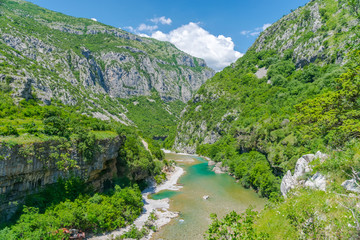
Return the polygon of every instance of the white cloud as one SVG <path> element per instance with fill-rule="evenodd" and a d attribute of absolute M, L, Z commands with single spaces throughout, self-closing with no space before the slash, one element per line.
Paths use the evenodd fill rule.
<path fill-rule="evenodd" d="M 244 35 L 248 37 L 250 36 L 255 37 L 253 36 L 258 36 L 261 32 L 266 30 L 266 29 L 272 25 L 273 24 L 267 23 L 262 26 L 263 27 L 258 27 L 252 30 L 244 30 L 239 33 L 242 35 Z"/>
<path fill-rule="evenodd" d="M 157 29 L 159 27 L 156 25 L 152 26 L 144 24 L 140 24 L 138 28 L 136 29 L 139 31 L 153 31 Z"/>
<path fill-rule="evenodd" d="M 225 67 L 236 61 L 240 57 L 244 54 L 234 50 L 234 44 L 231 38 L 223 36 L 224 35 L 215 36 L 211 34 L 207 31 L 202 28 L 196 23 L 191 22 L 188 24 L 180 27 L 174 30 L 167 34 L 160 31 L 157 31 L 152 34 L 151 37 L 162 41 L 168 41 L 172 43 L 181 50 L 192 55 L 196 57 L 203 58 L 207 63 L 210 67 L 218 71 L 222 70 Z"/>
<path fill-rule="evenodd" d="M 92 18 L 90 19 L 94 21 L 97 22 L 97 19 L 95 18 Z"/>
<path fill-rule="evenodd" d="M 146 31 L 151 33 L 152 32 L 156 30 L 157 28 L 158 30 L 158 26 L 156 25 L 150 26 L 152 25 L 147 25 L 142 23 L 142 24 L 139 25 L 139 26 L 135 28 L 131 26 L 124 27 L 124 29 L 125 29 L 131 32 L 139 35 L 142 36 L 148 37 L 148 35 L 141 32 L 142 31 Z"/>
<path fill-rule="evenodd" d="M 162 16 L 162 17 L 150 19 L 150 21 L 156 24 L 160 23 L 164 25 L 170 25 L 172 22 L 173 21 L 169 18 L 164 17 L 166 16 Z"/>
<path fill-rule="evenodd" d="M 266 24 L 264 24 L 262 28 L 263 32 L 264 31 L 273 24 L 268 23 Z"/>

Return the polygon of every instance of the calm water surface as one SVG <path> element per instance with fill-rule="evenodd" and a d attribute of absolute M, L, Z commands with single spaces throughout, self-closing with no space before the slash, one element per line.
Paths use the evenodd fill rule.
<path fill-rule="evenodd" d="M 184 168 L 186 174 L 181 177 L 178 183 L 182 184 L 183 188 L 179 191 L 164 191 L 152 196 L 153 199 L 157 199 L 170 198 L 170 210 L 180 212 L 179 217 L 172 220 L 172 222 L 164 226 L 160 231 L 153 235 L 153 239 L 178 240 L 192 240 L 203 239 L 203 235 L 211 221 L 210 214 L 215 213 L 221 217 L 233 210 L 237 212 L 242 212 L 251 205 L 257 210 L 262 209 L 266 203 L 265 199 L 261 199 L 254 191 L 245 189 L 231 177 L 226 174 L 216 174 L 210 170 L 212 167 L 208 166 L 207 161 L 202 158 L 175 154 L 166 154 L 167 160 L 175 160 L 180 167 Z M 211 196 L 207 201 L 202 198 L 205 194 Z"/>

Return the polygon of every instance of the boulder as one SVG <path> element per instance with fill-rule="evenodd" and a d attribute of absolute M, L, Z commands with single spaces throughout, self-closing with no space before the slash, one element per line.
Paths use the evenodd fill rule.
<path fill-rule="evenodd" d="M 216 165 L 216 162 L 211 160 L 208 161 L 208 166 L 212 166 Z"/>
<path fill-rule="evenodd" d="M 356 180 L 354 179 L 350 179 L 352 180 L 347 180 L 342 183 L 342 186 L 348 191 L 359 193 L 360 193 L 360 187 Z"/>
<path fill-rule="evenodd" d="M 305 182 L 305 186 L 308 187 L 315 189 L 321 190 L 324 191 L 326 190 L 326 180 L 325 176 L 324 176 L 318 172 L 310 178 Z"/>
<path fill-rule="evenodd" d="M 280 188 L 283 195 L 285 197 L 289 190 L 290 190 L 296 186 L 297 182 L 296 178 L 291 175 L 291 171 L 289 170 L 285 176 L 283 177 Z"/>
<path fill-rule="evenodd" d="M 204 195 L 203 198 L 204 200 L 208 200 L 209 199 L 209 195 Z"/>
<path fill-rule="evenodd" d="M 222 174 L 228 172 L 229 168 L 225 166 L 225 167 L 222 166 L 222 162 L 218 162 L 212 170 L 213 171 L 217 174 Z"/>
<path fill-rule="evenodd" d="M 212 171 L 213 171 L 217 174 L 223 174 L 224 172 L 220 169 L 222 168 L 220 168 L 216 166 L 215 166 Z"/>
<path fill-rule="evenodd" d="M 289 191 L 297 186 L 302 185 L 312 188 L 321 190 L 325 191 L 326 187 L 326 180 L 325 176 L 324 176 L 319 173 L 317 173 L 305 181 L 301 181 L 298 179 L 313 170 L 309 164 L 316 159 L 320 159 L 321 164 L 328 156 L 319 151 L 315 154 L 309 154 L 305 155 L 298 159 L 294 172 L 293 176 L 289 170 L 282 180 L 280 188 L 284 198 Z"/>

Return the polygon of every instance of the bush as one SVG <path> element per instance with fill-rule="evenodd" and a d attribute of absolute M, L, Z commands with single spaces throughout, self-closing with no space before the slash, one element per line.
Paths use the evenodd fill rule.
<path fill-rule="evenodd" d="M 25 124 L 24 125 L 25 131 L 31 134 L 33 134 L 37 133 L 38 129 L 35 123 L 33 122 Z"/>
<path fill-rule="evenodd" d="M 51 116 L 43 120 L 44 128 L 44 133 L 48 135 L 55 136 L 57 136 L 69 138 L 71 134 L 69 130 L 68 129 L 69 123 L 69 119 L 64 119 L 60 117 L 55 116 Z"/>
<path fill-rule="evenodd" d="M 66 236 L 58 229 L 65 228 L 75 228 L 84 231 L 97 233 L 107 231 L 111 231 L 117 228 L 124 227 L 127 223 L 132 222 L 141 214 L 143 205 L 141 193 L 136 185 L 130 188 L 121 189 L 117 185 L 111 195 L 104 195 L 96 194 L 91 197 L 86 195 L 77 197 L 74 201 L 66 200 L 47 209 L 44 213 L 40 213 L 39 208 L 29 207 L 25 207 L 22 215 L 15 225 L 0 231 L 0 235 L 1 239 L 64 239 Z"/>
<path fill-rule="evenodd" d="M 0 127 L 0 135 L 7 136 L 12 136 L 10 135 L 19 136 L 19 134 L 16 128 L 10 125 L 8 125 L 4 127 Z"/>
<path fill-rule="evenodd" d="M 260 233 L 260 234 L 255 231 L 255 220 L 258 213 L 247 208 L 246 213 L 238 214 L 234 211 L 226 215 L 223 219 L 219 220 L 216 214 L 211 214 L 212 222 L 206 232 L 205 239 L 211 240 L 232 239 L 269 239 L 268 235 L 264 233 Z"/>

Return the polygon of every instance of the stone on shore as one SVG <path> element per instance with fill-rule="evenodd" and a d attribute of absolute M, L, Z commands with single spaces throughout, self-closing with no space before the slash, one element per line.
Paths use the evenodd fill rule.
<path fill-rule="evenodd" d="M 217 174 L 222 174 L 228 172 L 229 168 L 228 167 L 224 167 L 222 166 L 222 162 L 218 162 L 212 170 L 213 171 Z"/>
<path fill-rule="evenodd" d="M 208 166 L 212 166 L 216 165 L 216 162 L 211 160 L 208 161 Z"/>

